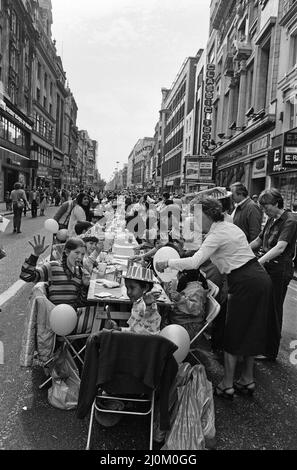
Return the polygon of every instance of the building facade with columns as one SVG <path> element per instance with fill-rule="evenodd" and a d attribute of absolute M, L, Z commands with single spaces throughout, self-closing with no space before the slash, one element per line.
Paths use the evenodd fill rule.
<path fill-rule="evenodd" d="M 215 149 L 211 153 L 216 159 L 216 181 L 219 186 L 228 186 L 237 181 L 244 183 L 249 189 L 250 194 L 258 194 L 271 184 L 268 169 L 268 160 L 275 131 L 277 115 L 277 95 L 280 54 L 281 29 L 278 23 L 279 0 L 213 0 L 211 4 L 210 35 L 207 47 L 207 62 L 216 64 L 212 125 L 212 138 Z"/>
<path fill-rule="evenodd" d="M 0 49 L 0 201 L 4 200 L 4 193 L 12 191 L 14 183 L 20 182 L 25 186 L 29 186 L 31 174 L 30 151 L 33 126 L 32 113 L 32 65 L 36 38 L 30 14 L 26 8 L 24 2 L 17 0 L 12 1 L 4 0 L 0 4 L 0 30 L 1 34 Z"/>
<path fill-rule="evenodd" d="M 187 141 L 185 140 L 186 130 L 186 118 L 191 119 L 191 114 L 194 108 L 195 84 L 196 66 L 201 55 L 201 49 L 195 57 L 188 57 L 184 62 L 175 80 L 170 89 L 162 88 L 162 93 L 163 97 L 162 102 L 161 119 L 163 131 L 162 132 L 162 187 L 165 189 L 171 189 L 176 190 L 185 186 L 185 178 L 184 165 L 186 152 L 185 146 L 190 136 L 187 133 Z"/>
<path fill-rule="evenodd" d="M 128 158 L 127 181 L 127 186 L 132 189 L 140 190 L 148 187 L 152 178 L 152 151 L 154 147 L 154 137 L 145 137 L 138 140 L 130 154 Z"/>
<path fill-rule="evenodd" d="M 268 165 L 268 171 L 271 178 L 271 185 L 279 189 L 284 197 L 286 207 L 292 209 L 293 204 L 297 204 L 297 2 L 292 0 L 280 0 L 280 5 L 278 19 L 280 31 L 280 63 L 277 86 L 277 115 L 275 135 L 272 139 L 272 149 L 270 153 Z"/>

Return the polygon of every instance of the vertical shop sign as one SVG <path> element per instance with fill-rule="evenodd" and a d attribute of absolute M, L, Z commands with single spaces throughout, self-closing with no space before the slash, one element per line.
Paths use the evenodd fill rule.
<path fill-rule="evenodd" d="M 215 72 L 216 66 L 213 64 L 208 64 L 206 67 L 205 92 L 204 97 L 204 108 L 203 113 L 204 117 L 203 121 L 202 138 L 202 155 L 208 155 L 208 150 L 211 144 L 212 119 L 213 109 L 213 102 L 215 86 Z"/>
<path fill-rule="evenodd" d="M 293 129 L 295 130 L 285 133 L 284 142 L 284 167 L 287 168 L 297 168 L 297 129 Z"/>

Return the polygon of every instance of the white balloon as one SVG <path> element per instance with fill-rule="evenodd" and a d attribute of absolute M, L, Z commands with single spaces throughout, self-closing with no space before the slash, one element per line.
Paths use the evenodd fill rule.
<path fill-rule="evenodd" d="M 77 324 L 78 319 L 77 314 L 74 308 L 69 305 L 65 304 L 61 304 L 53 308 L 50 314 L 50 325 L 52 329 L 57 335 L 62 336 L 66 336 L 72 333 L 75 328 Z"/>
<path fill-rule="evenodd" d="M 50 233 L 55 234 L 59 231 L 59 225 L 57 221 L 53 219 L 49 219 L 47 220 L 46 220 L 44 225 L 45 229 L 49 231 Z"/>
<path fill-rule="evenodd" d="M 66 229 L 62 229 L 57 232 L 56 237 L 58 241 L 65 242 L 67 240 L 68 236 L 68 230 Z"/>
<path fill-rule="evenodd" d="M 188 333 L 186 329 L 180 325 L 169 325 L 163 329 L 160 333 L 160 335 L 166 338 L 174 343 L 178 346 L 178 350 L 173 354 L 177 362 L 180 363 L 186 358 L 189 353 L 190 349 L 190 338 Z"/>
<path fill-rule="evenodd" d="M 177 278 L 178 271 L 170 268 L 167 268 L 164 273 L 159 272 L 156 268 L 156 263 L 161 262 L 167 261 L 171 259 L 180 259 L 180 256 L 178 252 L 174 248 L 168 247 L 163 247 L 158 250 L 154 257 L 154 268 L 157 273 L 159 278 L 164 282 L 169 282 Z"/>

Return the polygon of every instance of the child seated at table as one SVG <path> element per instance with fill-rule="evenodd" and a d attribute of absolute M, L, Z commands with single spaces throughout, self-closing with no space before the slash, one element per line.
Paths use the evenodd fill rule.
<path fill-rule="evenodd" d="M 159 334 L 160 332 L 161 317 L 158 311 L 156 300 L 153 293 L 151 293 L 154 286 L 153 274 L 152 270 L 144 268 L 138 265 L 130 266 L 127 273 L 124 277 L 128 296 L 133 303 L 130 317 L 127 323 L 128 323 L 130 332 L 145 334 Z M 117 323 L 111 320 L 112 321 L 107 322 L 106 328 L 121 331 L 121 329 L 117 324 Z"/>
<path fill-rule="evenodd" d="M 103 242 L 100 242 L 98 238 L 96 236 L 92 235 L 88 235 L 88 233 L 87 233 L 81 237 L 86 246 L 86 251 L 85 255 L 83 259 L 83 268 L 91 274 L 92 274 L 93 270 L 98 266 L 97 259 L 103 249 Z"/>
<path fill-rule="evenodd" d="M 81 222 L 77 222 L 74 228 L 76 235 L 80 237 L 88 232 L 93 226 L 93 224 L 89 222 L 85 221 L 79 221 Z"/>
<path fill-rule="evenodd" d="M 195 337 L 205 323 L 205 311 L 208 288 L 207 281 L 201 274 L 199 269 L 197 270 L 190 270 L 179 273 L 177 280 L 172 281 L 164 285 L 165 292 L 173 303 L 171 318 L 171 323 L 183 326 L 188 332 L 191 340 Z"/>

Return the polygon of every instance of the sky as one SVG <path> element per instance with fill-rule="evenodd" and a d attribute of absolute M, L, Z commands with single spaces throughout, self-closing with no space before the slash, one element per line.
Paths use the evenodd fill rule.
<path fill-rule="evenodd" d="M 78 106 L 78 128 L 87 130 L 91 138 L 98 141 L 98 169 L 104 179 L 110 181 L 119 161 L 119 170 L 128 162 L 128 157 L 137 141 L 144 137 L 153 137 L 161 106 L 161 87 L 170 88 L 186 58 L 190 56 L 195 56 L 199 49 L 206 47 L 209 29 L 209 12 L 210 0 L 83 0 L 52 0 L 53 10 L 53 37 L 56 41 L 58 53 L 62 58 L 68 81 Z"/>

